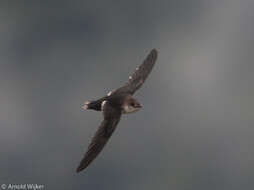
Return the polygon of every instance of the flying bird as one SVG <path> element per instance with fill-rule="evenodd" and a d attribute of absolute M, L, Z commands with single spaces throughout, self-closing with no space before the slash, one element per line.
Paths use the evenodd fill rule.
<path fill-rule="evenodd" d="M 136 68 L 136 71 L 130 76 L 128 81 L 121 87 L 108 93 L 107 95 L 97 100 L 93 101 L 86 101 L 82 109 L 90 109 L 98 111 L 102 111 L 104 118 L 90 144 L 88 147 L 88 149 L 76 170 L 77 173 L 85 169 L 97 156 L 101 151 L 114 131 L 120 119 L 122 114 L 132 113 L 138 111 L 142 107 L 138 100 L 133 97 L 133 95 L 142 85 L 145 81 L 152 69 L 156 61 L 157 57 L 157 50 L 153 49 L 146 58 L 140 66 Z"/>

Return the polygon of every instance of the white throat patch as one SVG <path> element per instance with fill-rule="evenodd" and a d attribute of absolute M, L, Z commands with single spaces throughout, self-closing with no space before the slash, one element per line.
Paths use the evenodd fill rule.
<path fill-rule="evenodd" d="M 123 108 L 123 113 L 126 114 L 137 112 L 140 108 L 136 108 L 132 106 L 126 105 L 124 105 Z"/>

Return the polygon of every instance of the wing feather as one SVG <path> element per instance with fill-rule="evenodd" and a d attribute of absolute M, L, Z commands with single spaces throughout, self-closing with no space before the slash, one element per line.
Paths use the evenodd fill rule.
<path fill-rule="evenodd" d="M 136 90 L 138 90 L 142 85 L 145 81 L 152 69 L 155 63 L 157 58 L 157 54 L 158 54 L 156 49 L 153 49 L 149 54 L 144 61 L 136 70 L 130 77 L 129 75 L 129 79 L 125 85 L 116 90 L 114 93 L 122 92 L 127 93 L 134 94 Z"/>
<path fill-rule="evenodd" d="M 106 110 L 104 112 L 104 119 L 101 124 L 91 142 L 88 148 L 88 149 L 80 163 L 80 164 L 75 172 L 79 172 L 83 170 L 96 158 L 108 141 L 115 129 L 119 121 L 121 116 L 121 112 L 111 107 L 110 108 L 108 104 L 106 104 Z"/>

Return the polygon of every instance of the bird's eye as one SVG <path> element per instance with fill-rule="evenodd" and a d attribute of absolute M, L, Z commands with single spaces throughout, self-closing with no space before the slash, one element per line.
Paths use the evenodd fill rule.
<path fill-rule="evenodd" d="M 134 107 L 135 105 L 135 103 L 133 102 L 131 102 L 131 106 Z"/>

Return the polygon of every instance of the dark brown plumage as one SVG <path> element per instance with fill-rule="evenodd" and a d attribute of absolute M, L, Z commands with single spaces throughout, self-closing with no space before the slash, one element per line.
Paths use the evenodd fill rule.
<path fill-rule="evenodd" d="M 87 167 L 96 157 L 101 151 L 114 131 L 120 119 L 121 115 L 121 111 L 120 109 L 116 109 L 113 107 L 108 103 L 107 102 L 104 106 L 103 113 L 104 119 L 92 140 L 84 157 L 81 161 L 79 167 L 77 168 L 77 172 L 79 172 Z"/>
<path fill-rule="evenodd" d="M 137 111 L 141 108 L 141 104 L 134 98 L 132 96 L 135 92 L 135 91 L 139 89 L 145 81 L 152 69 L 154 65 L 157 58 L 157 52 L 154 48 L 144 61 L 129 78 L 129 80 L 121 87 L 111 92 L 106 96 L 97 100 L 93 101 L 86 102 L 83 108 L 86 109 L 92 109 L 98 111 L 102 111 L 104 119 L 92 140 L 84 157 L 81 161 L 79 166 L 76 171 L 79 172 L 85 169 L 97 156 L 101 151 L 114 131 L 121 117 L 122 113 L 129 113 Z"/>

